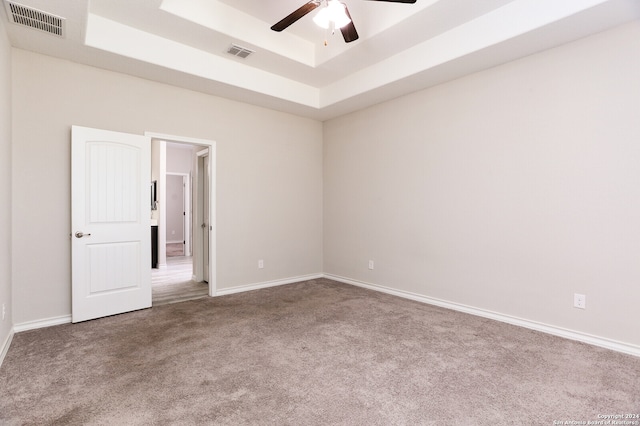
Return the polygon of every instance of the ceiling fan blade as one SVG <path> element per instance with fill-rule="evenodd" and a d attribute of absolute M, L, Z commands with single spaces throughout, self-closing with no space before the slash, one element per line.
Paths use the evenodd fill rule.
<path fill-rule="evenodd" d="M 346 43 L 348 43 L 357 40 L 359 36 L 354 25 L 353 20 L 340 29 L 342 33 L 344 39 Z M 345 11 L 350 20 L 352 19 L 346 4 L 343 3 L 345 8 Z"/>
<path fill-rule="evenodd" d="M 394 2 L 401 3 L 412 4 L 416 3 L 416 0 L 368 0 L 371 1 L 377 1 Z"/>
<path fill-rule="evenodd" d="M 294 23 L 301 18 L 315 9 L 320 5 L 320 1 L 312 0 L 302 6 L 289 15 L 284 18 L 280 21 L 271 27 L 271 29 L 278 32 L 282 31 Z"/>

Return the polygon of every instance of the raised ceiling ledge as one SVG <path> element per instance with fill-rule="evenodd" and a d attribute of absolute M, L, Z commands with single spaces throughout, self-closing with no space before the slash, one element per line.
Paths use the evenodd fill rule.
<path fill-rule="evenodd" d="M 245 98 L 253 92 L 252 103 L 289 112 L 305 114 L 317 119 L 325 119 L 471 73 L 571 41 L 638 18 L 640 11 L 635 0 L 515 0 L 506 5 L 416 45 L 393 56 L 319 87 L 315 87 L 208 52 L 149 33 L 91 13 L 87 20 L 85 44 L 91 47 L 170 70 L 195 80 L 185 86 L 198 87 L 198 81 L 205 80 L 225 86 L 239 88 Z M 597 28 L 590 24 L 590 15 L 598 14 Z M 205 92 L 216 94 L 214 84 Z"/>
<path fill-rule="evenodd" d="M 218 1 L 212 0 L 163 0 L 160 9 L 168 13 L 239 40 L 243 40 L 261 49 L 269 51 L 311 67 L 316 66 L 315 44 L 288 32 L 278 33 L 272 32 L 265 34 L 262 29 L 266 24 L 260 20 Z"/>
<path fill-rule="evenodd" d="M 153 34 L 148 33 L 90 13 L 87 20 L 85 43 L 87 46 L 198 77 L 216 81 L 314 108 L 318 108 L 318 89 L 310 86 L 227 59 Z"/>

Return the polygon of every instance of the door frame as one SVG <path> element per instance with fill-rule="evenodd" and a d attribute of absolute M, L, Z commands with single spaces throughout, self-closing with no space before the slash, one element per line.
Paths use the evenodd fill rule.
<path fill-rule="evenodd" d="M 211 171 L 211 165 L 208 147 L 196 152 L 196 184 L 197 190 L 195 194 L 195 203 L 196 207 L 195 218 L 195 223 L 199 224 L 200 229 L 194 233 L 194 246 L 200 247 L 204 247 L 205 234 L 201 228 L 205 223 L 209 227 L 208 234 L 209 241 L 211 241 L 212 235 L 212 225 L 209 221 L 210 218 L 205 218 L 205 207 L 204 203 L 205 197 L 204 192 L 206 186 L 204 180 L 208 172 L 204 169 L 204 161 L 205 157 Z M 210 271 L 210 266 L 204 258 L 204 250 L 195 252 L 199 267 L 195 269 L 194 280 L 198 282 L 205 280 L 206 271 Z M 211 196 L 211 191 L 210 189 L 209 200 Z M 209 207 L 209 213 L 211 212 Z"/>
<path fill-rule="evenodd" d="M 210 178 L 209 183 L 209 220 L 210 228 L 209 251 L 209 260 L 208 258 L 209 272 L 208 282 L 209 288 L 209 296 L 215 296 L 217 289 L 216 279 L 217 275 L 216 260 L 216 142 L 211 140 L 195 138 L 145 131 L 144 135 L 149 137 L 153 140 L 157 140 L 167 142 L 188 144 L 201 146 L 208 149 L 209 153 L 209 174 Z M 198 259 L 198 256 L 194 256 L 194 267 L 195 271 L 202 270 L 202 259 Z M 192 245 L 194 246 L 198 243 L 197 238 L 198 233 L 194 233 L 194 240 Z M 166 170 L 160 173 L 166 173 Z"/>

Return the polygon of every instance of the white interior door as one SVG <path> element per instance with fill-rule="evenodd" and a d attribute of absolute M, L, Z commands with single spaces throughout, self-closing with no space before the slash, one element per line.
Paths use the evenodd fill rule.
<path fill-rule="evenodd" d="M 191 226 L 192 219 L 191 194 L 191 182 L 190 175 L 183 175 L 184 197 L 184 227 L 185 245 L 184 252 L 185 256 L 192 256 L 192 249 L 191 242 L 192 238 L 191 233 L 192 233 Z"/>
<path fill-rule="evenodd" d="M 203 170 L 204 174 L 203 191 L 203 215 L 204 219 L 203 224 L 203 269 L 204 281 L 209 282 L 209 261 L 210 253 L 209 255 L 210 239 L 210 225 L 209 221 L 210 213 L 210 198 L 210 191 L 209 184 L 210 180 L 209 157 L 210 156 L 206 155 L 203 158 Z"/>
<path fill-rule="evenodd" d="M 150 307 L 151 303 L 150 178 L 150 137 L 72 126 L 72 321 L 77 322 Z"/>

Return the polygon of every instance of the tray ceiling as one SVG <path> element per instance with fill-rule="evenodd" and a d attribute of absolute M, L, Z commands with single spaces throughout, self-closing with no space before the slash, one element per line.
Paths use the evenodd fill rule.
<path fill-rule="evenodd" d="M 640 17 L 640 1 L 631 0 L 419 0 L 414 4 L 345 0 L 360 37 L 357 41 L 345 44 L 338 30 L 334 35 L 314 25 L 311 13 L 280 33 L 269 30 L 272 25 L 302 5 L 304 0 L 113 0 L 20 0 L 15 3 L 66 19 L 65 37 L 58 37 L 13 23 L 6 24 L 11 43 L 15 47 L 237 100 L 323 120 L 456 78 L 602 31 Z M 232 45 L 252 52 L 245 58 L 227 53 Z M 7 19 L 6 9 L 2 8 L 2 19 Z"/>

